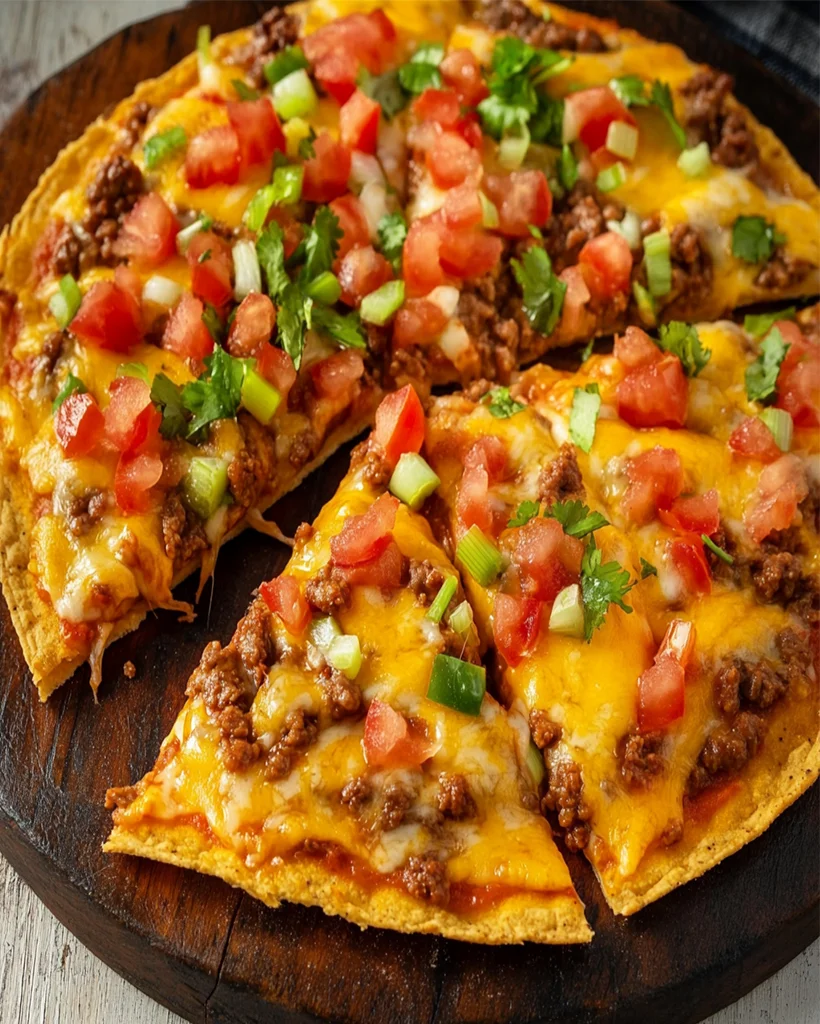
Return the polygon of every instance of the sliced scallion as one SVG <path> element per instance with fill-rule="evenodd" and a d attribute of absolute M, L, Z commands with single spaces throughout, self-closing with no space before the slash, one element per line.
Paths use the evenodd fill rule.
<path fill-rule="evenodd" d="M 648 290 L 641 285 L 639 281 L 634 281 L 632 285 L 633 294 L 641 321 L 647 326 L 652 327 L 656 325 L 657 319 L 654 299 Z"/>
<path fill-rule="evenodd" d="M 580 585 L 572 584 L 559 592 L 555 599 L 550 616 L 549 625 L 550 631 L 574 637 L 582 638 L 584 634 L 584 611 Z"/>
<path fill-rule="evenodd" d="M 292 205 L 299 202 L 301 198 L 304 175 L 304 168 L 300 165 L 290 165 L 276 168 L 273 175 L 274 202 L 283 205 Z"/>
<path fill-rule="evenodd" d="M 618 162 L 600 171 L 596 179 L 596 186 L 600 192 L 609 192 L 623 185 L 626 180 L 626 173 L 623 164 Z"/>
<path fill-rule="evenodd" d="M 436 623 L 440 622 L 457 590 L 458 582 L 455 576 L 448 576 L 443 583 L 428 611 L 426 617 Z"/>
<path fill-rule="evenodd" d="M 200 71 L 212 62 L 212 58 L 210 49 L 211 37 L 211 30 L 209 25 L 202 25 L 198 27 L 196 45 L 198 62 Z"/>
<path fill-rule="evenodd" d="M 467 638 L 472 630 L 473 624 L 473 613 L 470 604 L 465 600 L 460 603 L 454 610 L 449 619 L 449 625 L 460 637 Z"/>
<path fill-rule="evenodd" d="M 479 191 L 479 197 L 482 209 L 482 224 L 485 229 L 494 229 L 498 227 L 499 223 L 499 216 L 497 207 L 483 192 Z"/>
<path fill-rule="evenodd" d="M 180 126 L 175 126 L 164 132 L 155 134 L 145 142 L 143 149 L 146 168 L 152 170 L 170 156 L 186 146 L 187 140 L 186 131 Z"/>
<path fill-rule="evenodd" d="M 303 117 L 309 114 L 316 108 L 318 101 L 317 96 L 311 81 L 303 67 L 284 77 L 273 86 L 273 98 L 274 108 L 279 116 L 286 120 L 296 117 Z"/>
<path fill-rule="evenodd" d="M 417 510 L 432 493 L 436 490 L 440 483 L 439 478 L 421 455 L 405 452 L 399 459 L 389 482 L 389 491 L 412 509 Z"/>
<path fill-rule="evenodd" d="M 405 292 L 404 280 L 395 280 L 388 282 L 369 294 L 361 301 L 360 314 L 362 320 L 381 326 L 385 324 L 398 310 L 404 302 Z"/>
<path fill-rule="evenodd" d="M 232 252 L 235 275 L 234 297 L 239 303 L 251 292 L 261 293 L 262 289 L 261 270 L 257 254 L 255 243 L 247 238 L 235 242 Z"/>
<path fill-rule="evenodd" d="M 711 164 L 711 155 L 708 143 L 703 141 L 693 147 L 683 150 L 677 161 L 678 168 L 688 177 L 692 178 L 701 176 L 707 171 Z"/>
<path fill-rule="evenodd" d="M 621 121 L 612 121 L 608 127 L 605 144 L 605 148 L 615 155 L 632 161 L 636 153 L 638 144 L 638 128 Z"/>
<path fill-rule="evenodd" d="M 250 231 L 257 232 L 264 226 L 268 214 L 275 200 L 275 190 L 273 184 L 268 184 L 259 189 L 250 200 L 243 215 L 243 220 Z"/>
<path fill-rule="evenodd" d="M 781 450 L 785 452 L 790 451 L 793 432 L 793 420 L 791 414 L 783 409 L 770 407 L 763 410 L 759 417 L 769 429 L 773 435 L 776 443 Z"/>
<path fill-rule="evenodd" d="M 358 675 L 362 665 L 362 654 L 359 639 L 356 635 L 342 635 L 332 640 L 326 652 L 326 659 L 331 666 L 344 674 L 349 680 L 353 680 Z"/>
<path fill-rule="evenodd" d="M 342 636 L 342 631 L 335 619 L 331 616 L 321 616 L 313 619 L 309 627 L 309 638 L 311 643 L 323 651 L 331 646 L 334 640 Z"/>
<path fill-rule="evenodd" d="M 652 296 L 663 296 L 669 293 L 671 284 L 670 236 L 666 228 L 646 235 L 643 241 L 648 288 Z"/>
<path fill-rule="evenodd" d="M 82 294 L 77 283 L 71 274 L 67 274 L 60 279 L 58 290 L 49 300 L 49 308 L 56 320 L 60 329 L 65 329 L 70 323 L 76 314 L 82 302 Z"/>
<path fill-rule="evenodd" d="M 311 281 L 305 288 L 305 293 L 309 298 L 327 305 L 334 305 L 338 300 L 341 294 L 341 286 L 336 276 L 330 271 L 324 271 Z"/>
<path fill-rule="evenodd" d="M 203 520 L 207 520 L 219 507 L 226 492 L 228 480 L 226 463 L 221 459 L 210 457 L 194 457 L 183 480 L 183 496 L 187 505 Z"/>
<path fill-rule="evenodd" d="M 731 555 L 718 545 L 706 534 L 701 534 L 701 538 L 704 544 L 718 557 L 728 564 L 734 564 L 734 559 Z"/>
<path fill-rule="evenodd" d="M 263 425 L 268 425 L 275 414 L 281 402 L 281 393 L 253 368 L 247 367 L 241 389 L 241 403 L 254 418 Z"/>
<path fill-rule="evenodd" d="M 212 221 L 210 217 L 203 215 L 187 227 L 181 230 L 177 235 L 176 242 L 177 248 L 181 255 L 185 255 L 192 240 L 200 231 L 208 230 Z"/>
<path fill-rule="evenodd" d="M 542 752 L 537 747 L 532 740 L 530 740 L 526 756 L 526 765 L 532 776 L 536 787 L 540 786 L 545 774 L 545 766 Z"/>
<path fill-rule="evenodd" d="M 176 304 L 182 293 L 182 287 L 171 279 L 158 275 L 152 275 L 143 285 L 142 298 L 144 302 L 154 304 L 169 309 Z"/>
<path fill-rule="evenodd" d="M 504 561 L 502 555 L 493 543 L 487 538 L 478 526 L 474 524 L 461 539 L 456 549 L 456 557 L 473 578 L 482 586 L 487 587 L 492 583 L 502 570 L 504 566 Z"/>
<path fill-rule="evenodd" d="M 517 123 L 506 130 L 499 144 L 498 159 L 501 166 L 508 170 L 516 170 L 522 165 L 530 145 L 530 133 L 526 125 L 522 123 Z"/>
<path fill-rule="evenodd" d="M 479 715 L 486 688 L 486 676 L 484 668 L 444 654 L 438 654 L 434 662 L 427 693 L 428 699 L 463 713 L 474 716 Z"/>
<path fill-rule="evenodd" d="M 621 235 L 627 242 L 630 248 L 634 250 L 639 247 L 641 238 L 640 231 L 640 219 L 634 210 L 628 210 L 621 221 L 610 220 L 605 223 L 609 230 Z"/>

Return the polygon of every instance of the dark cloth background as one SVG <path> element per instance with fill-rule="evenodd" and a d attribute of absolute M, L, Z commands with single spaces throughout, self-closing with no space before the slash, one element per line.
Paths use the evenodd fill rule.
<path fill-rule="evenodd" d="M 714 27 L 715 31 L 730 39 L 751 53 L 770 69 L 788 80 L 816 101 L 820 98 L 820 0 L 678 0 L 678 5 Z"/>

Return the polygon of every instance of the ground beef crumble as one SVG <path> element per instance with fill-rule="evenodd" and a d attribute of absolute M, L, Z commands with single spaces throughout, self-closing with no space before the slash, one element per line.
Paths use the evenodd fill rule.
<path fill-rule="evenodd" d="M 362 709 L 363 703 L 361 691 L 358 685 L 339 671 L 326 666 L 319 674 L 318 681 L 322 689 L 323 697 L 334 720 L 339 720 L 344 718 L 358 715 Z"/>
<path fill-rule="evenodd" d="M 161 521 L 165 553 L 171 560 L 175 569 L 186 565 L 201 551 L 207 549 L 210 545 L 204 530 L 201 520 L 184 505 L 178 492 L 171 492 L 166 498 L 161 511 Z"/>
<path fill-rule="evenodd" d="M 730 722 L 719 725 L 710 735 L 700 753 L 696 764 L 687 781 L 687 796 L 693 797 L 717 781 L 737 773 L 759 750 L 763 740 L 764 726 L 762 718 L 750 712 L 741 712 Z"/>
<path fill-rule="evenodd" d="M 408 860 L 401 873 L 401 881 L 410 896 L 421 901 L 427 902 L 435 906 L 445 907 L 449 900 L 449 883 L 445 865 L 430 856 L 412 856 Z"/>
<path fill-rule="evenodd" d="M 391 831 L 401 825 L 414 799 L 413 794 L 402 783 L 394 782 L 385 786 L 383 793 L 383 801 L 378 820 L 378 828 L 382 831 Z"/>
<path fill-rule="evenodd" d="M 684 99 L 684 113 L 683 122 L 691 146 L 706 140 L 715 162 L 730 168 L 757 167 L 759 154 L 754 137 L 742 112 L 728 109 L 727 100 L 734 85 L 732 76 L 707 68 L 698 72 L 680 87 L 680 92 Z"/>
<path fill-rule="evenodd" d="M 428 561 L 418 561 L 411 558 L 408 562 L 408 578 L 406 586 L 414 595 L 419 603 L 423 606 L 427 606 L 431 604 L 437 595 L 448 574 Z M 455 595 L 450 604 L 456 601 Z"/>
<path fill-rule="evenodd" d="M 549 506 L 556 502 L 561 502 L 573 498 L 584 498 L 585 489 L 574 445 L 566 443 L 561 446 L 558 454 L 540 472 L 538 482 L 538 500 Z"/>
<path fill-rule="evenodd" d="M 311 578 L 307 582 L 305 586 L 305 597 L 309 604 L 326 615 L 334 614 L 338 609 L 348 607 L 351 599 L 350 586 L 338 570 L 328 562 Z"/>
<path fill-rule="evenodd" d="M 540 750 L 544 750 L 555 742 L 561 737 L 562 731 L 561 726 L 550 719 L 546 711 L 538 709 L 532 709 L 529 715 L 529 726 L 533 741 Z"/>
<path fill-rule="evenodd" d="M 755 284 L 762 288 L 776 290 L 786 289 L 801 281 L 812 268 L 812 264 L 805 260 L 794 256 L 781 246 L 777 246 L 771 257 L 760 271 L 755 279 Z"/>
<path fill-rule="evenodd" d="M 249 79 L 256 88 L 263 88 L 267 83 L 264 73 L 264 67 L 281 50 L 298 42 L 300 24 L 298 18 L 279 7 L 272 7 L 253 27 L 251 41 L 228 58 L 229 62 L 243 67 Z"/>
<path fill-rule="evenodd" d="M 363 478 L 370 486 L 377 490 L 385 488 L 389 481 L 392 474 L 392 470 L 381 449 L 370 437 L 356 446 L 351 454 L 350 469 L 354 471 L 361 470 Z"/>
<path fill-rule="evenodd" d="M 534 47 L 553 49 L 561 49 L 592 53 L 605 52 L 608 47 L 598 32 L 588 27 L 574 28 L 551 19 L 547 21 L 518 0 L 483 0 L 477 4 L 476 17 L 491 29 L 507 32 L 517 36 Z"/>
<path fill-rule="evenodd" d="M 98 489 L 92 489 L 72 499 L 67 512 L 67 518 L 69 529 L 75 537 L 83 536 L 98 522 L 102 519 L 107 505 L 106 493 Z"/>
<path fill-rule="evenodd" d="M 663 771 L 664 761 L 660 752 L 664 737 L 662 732 L 654 731 L 642 734 L 636 730 L 627 734 L 619 750 L 619 757 L 621 774 L 627 785 L 633 788 L 643 788 L 648 787 L 654 777 Z"/>
<path fill-rule="evenodd" d="M 271 781 L 286 777 L 290 772 L 297 757 L 311 746 L 318 734 L 318 725 L 316 717 L 308 714 L 301 708 L 290 712 L 286 717 L 280 735 L 268 752 L 265 762 L 265 777 Z"/>
<path fill-rule="evenodd" d="M 445 817 L 455 820 L 461 820 L 475 816 L 476 810 L 476 805 L 465 776 L 459 774 L 441 773 L 439 777 L 437 800 L 438 812 Z"/>
<path fill-rule="evenodd" d="M 363 776 L 357 776 L 347 782 L 342 789 L 340 793 L 340 802 L 347 807 L 355 814 L 359 814 L 364 806 L 370 799 L 372 795 L 372 788 L 369 782 Z"/>
<path fill-rule="evenodd" d="M 592 811 L 583 801 L 583 780 L 580 766 L 572 761 L 561 760 L 547 768 L 547 788 L 541 802 L 542 811 L 556 811 L 558 824 L 563 830 L 567 847 L 572 853 L 585 848 L 589 841 L 591 829 L 589 823 Z"/>

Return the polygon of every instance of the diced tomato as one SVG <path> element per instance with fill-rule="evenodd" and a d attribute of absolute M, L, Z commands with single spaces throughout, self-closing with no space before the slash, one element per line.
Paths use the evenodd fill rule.
<path fill-rule="evenodd" d="M 310 374 L 315 391 L 320 398 L 326 398 L 337 402 L 352 400 L 364 371 L 364 363 L 361 355 L 351 350 L 342 350 L 310 366 Z"/>
<path fill-rule="evenodd" d="M 474 53 L 466 48 L 458 48 L 447 53 L 439 66 L 440 73 L 445 83 L 455 90 L 462 103 L 467 106 L 474 107 L 490 93 L 484 81 L 480 64 Z"/>
<path fill-rule="evenodd" d="M 446 189 L 459 185 L 468 178 L 475 177 L 481 166 L 481 156 L 461 135 L 451 131 L 444 131 L 438 136 L 433 145 L 426 153 L 426 163 L 435 184 L 440 188 Z"/>
<path fill-rule="evenodd" d="M 284 402 L 297 377 L 297 374 L 291 358 L 286 352 L 272 344 L 263 344 L 256 354 L 257 364 L 257 371 L 267 380 L 276 387 Z"/>
<path fill-rule="evenodd" d="M 341 300 L 350 306 L 358 306 L 363 298 L 393 278 L 393 270 L 387 259 L 369 244 L 349 251 L 341 262 L 338 272 L 338 279 L 342 289 Z"/>
<path fill-rule="evenodd" d="M 221 238 L 211 231 L 198 232 L 190 242 L 187 253 L 187 259 L 192 275 L 192 290 L 194 295 L 217 308 L 227 303 L 233 296 L 232 274 L 233 268 L 233 260 L 230 246 Z"/>
<path fill-rule="evenodd" d="M 804 468 L 799 458 L 788 453 L 767 466 L 761 474 L 758 487 L 744 513 L 744 523 L 751 539 L 758 544 L 773 531 L 787 529 L 793 522 L 800 502 L 806 497 L 808 490 Z"/>
<path fill-rule="evenodd" d="M 336 565 L 344 567 L 356 566 L 374 560 L 386 549 L 392 538 L 392 533 L 399 504 L 398 499 L 386 493 L 378 498 L 364 514 L 346 518 L 341 533 L 331 538 L 330 545 L 332 561 Z"/>
<path fill-rule="evenodd" d="M 666 543 L 666 554 L 672 566 L 682 581 L 686 594 L 711 593 L 711 572 L 705 557 L 701 538 L 695 534 L 687 534 Z"/>
<path fill-rule="evenodd" d="M 124 376 L 115 378 L 109 386 L 110 401 L 104 412 L 106 439 L 117 449 L 122 452 L 134 451 L 153 441 L 158 434 L 158 428 L 161 421 L 161 415 L 151 402 L 149 386 L 142 380 L 134 377 Z"/>
<path fill-rule="evenodd" d="M 270 99 L 263 96 L 255 101 L 228 102 L 226 106 L 229 121 L 236 134 L 238 141 L 242 168 L 258 164 L 263 164 L 270 160 L 275 151 L 285 152 L 286 146 L 284 134 Z"/>
<path fill-rule="evenodd" d="M 324 90 L 340 103 L 344 103 L 355 91 L 358 74 L 362 64 L 373 74 L 378 74 L 388 66 L 394 55 L 396 34 L 394 26 L 381 10 L 365 14 L 357 13 L 333 20 L 305 38 L 302 43 L 305 54 L 314 66 L 315 77 Z"/>
<path fill-rule="evenodd" d="M 473 444 L 466 454 L 464 461 L 465 468 L 458 490 L 456 509 L 459 520 L 465 529 L 475 524 L 487 534 L 493 533 L 496 514 L 501 509 L 496 507 L 489 494 L 490 484 L 504 477 L 507 465 L 507 453 L 503 442 L 495 436 L 489 435 L 481 438 Z"/>
<path fill-rule="evenodd" d="M 615 335 L 613 354 L 624 367 L 631 370 L 658 362 L 662 358 L 661 351 L 645 331 L 635 326 L 629 326 L 623 335 Z"/>
<path fill-rule="evenodd" d="M 779 330 L 785 343 L 789 346 L 781 366 L 781 373 L 788 373 L 811 352 L 813 347 L 795 321 L 779 320 L 774 323 L 773 327 Z"/>
<path fill-rule="evenodd" d="M 635 427 L 682 427 L 686 419 L 688 394 L 688 386 L 679 358 L 669 354 L 658 362 L 643 366 L 631 371 L 618 385 L 616 390 L 619 416 L 626 422 Z"/>
<path fill-rule="evenodd" d="M 162 338 L 162 347 L 177 354 L 184 359 L 190 358 L 201 360 L 213 351 L 214 344 L 212 336 L 202 319 L 204 308 L 203 303 L 186 291 L 170 314 Z"/>
<path fill-rule="evenodd" d="M 58 408 L 54 423 L 54 430 L 58 441 L 67 458 L 78 458 L 88 454 L 94 449 L 102 438 L 104 427 L 104 417 L 95 398 L 90 393 L 74 393 L 67 397 Z"/>
<path fill-rule="evenodd" d="M 403 765 L 419 765 L 429 758 L 435 752 L 436 746 L 420 732 L 413 728 L 402 714 L 380 700 L 372 700 L 365 719 L 363 743 L 365 758 L 370 767 L 397 767 Z"/>
<path fill-rule="evenodd" d="M 668 509 L 659 508 L 658 515 L 661 521 L 677 530 L 710 536 L 718 530 L 720 521 L 718 493 L 714 488 L 702 494 L 677 498 Z"/>
<path fill-rule="evenodd" d="M 186 152 L 185 169 L 187 184 L 193 188 L 207 188 L 215 184 L 235 184 L 239 178 L 241 156 L 239 139 L 235 130 L 229 125 L 222 125 L 208 130 L 193 137 L 190 141 Z"/>
<path fill-rule="evenodd" d="M 290 257 L 301 242 L 303 234 L 303 226 L 287 207 L 274 205 L 269 212 L 266 223 L 275 222 L 279 224 L 284 233 L 284 250 L 286 258 Z"/>
<path fill-rule="evenodd" d="M 436 287 L 446 282 L 446 277 L 440 262 L 441 237 L 439 229 L 435 222 L 427 221 L 415 221 L 409 229 L 403 248 L 403 274 L 408 297 L 416 297 L 426 295 Z"/>
<path fill-rule="evenodd" d="M 348 190 L 348 180 L 350 176 L 351 160 L 350 150 L 343 143 L 335 141 L 327 132 L 321 132 L 314 142 L 314 157 L 305 161 L 302 197 L 309 202 L 326 203 L 345 194 Z"/>
<path fill-rule="evenodd" d="M 778 381 L 776 406 L 789 412 L 796 427 L 813 428 L 820 426 L 820 350 L 815 354 L 807 356 L 793 368 L 784 373 L 782 367 Z"/>
<path fill-rule="evenodd" d="M 269 582 L 263 582 L 258 591 L 270 610 L 279 616 L 288 632 L 295 636 L 301 635 L 310 623 L 312 616 L 311 608 L 302 593 L 299 583 L 294 577 L 282 575 Z"/>
<path fill-rule="evenodd" d="M 684 670 L 675 658 L 666 656 L 658 659 L 654 665 L 642 673 L 638 681 L 638 723 L 641 733 L 664 729 L 683 715 L 685 698 L 685 677 Z"/>
<path fill-rule="evenodd" d="M 567 338 L 579 338 L 585 333 L 583 327 L 585 306 L 589 301 L 591 296 L 580 268 L 575 266 L 565 268 L 558 276 L 560 280 L 567 285 L 561 312 L 561 334 Z"/>
<path fill-rule="evenodd" d="M 651 520 L 659 507 L 668 507 L 681 492 L 684 484 L 683 466 L 679 455 L 675 450 L 657 446 L 626 461 L 625 470 L 629 483 L 623 498 L 623 509 L 627 518 L 637 523 L 645 523 Z"/>
<path fill-rule="evenodd" d="M 469 469 L 480 467 L 487 471 L 490 482 L 496 482 L 503 479 L 507 475 L 508 463 L 507 450 L 502 440 L 494 435 L 484 435 L 474 442 L 464 457 L 464 467 Z"/>
<path fill-rule="evenodd" d="M 421 93 L 412 105 L 412 112 L 419 121 L 428 121 L 436 123 L 445 129 L 454 128 L 461 116 L 461 106 L 458 95 L 453 91 L 432 88 L 428 88 Z"/>
<path fill-rule="evenodd" d="M 152 452 L 130 453 L 121 454 L 115 471 L 114 488 L 115 499 L 121 511 L 137 513 L 147 511 L 157 500 L 151 490 L 161 479 L 163 468 L 162 458 L 157 454 Z"/>
<path fill-rule="evenodd" d="M 419 397 L 411 384 L 407 384 L 403 388 L 388 395 L 381 402 L 376 412 L 373 436 L 391 467 L 397 463 L 400 456 L 405 453 L 418 453 L 424 441 L 425 433 L 425 416 Z"/>
<path fill-rule="evenodd" d="M 440 306 L 424 298 L 407 299 L 398 312 L 393 323 L 393 344 L 396 349 L 416 345 L 427 345 L 436 340 L 447 325 L 448 319 Z"/>
<path fill-rule="evenodd" d="M 236 311 L 229 333 L 226 347 L 232 356 L 243 358 L 254 356 L 259 348 L 270 340 L 276 325 L 276 310 L 269 296 L 260 293 L 252 292 L 243 299 Z"/>
<path fill-rule="evenodd" d="M 503 246 L 502 240 L 498 237 L 487 233 L 480 228 L 476 227 L 454 230 L 443 227 L 441 233 L 440 264 L 445 273 L 463 279 L 478 277 L 490 272 L 499 262 Z"/>
<path fill-rule="evenodd" d="M 519 597 L 499 592 L 495 595 L 493 615 L 493 634 L 496 647 L 509 665 L 513 667 L 519 664 L 525 656 L 531 653 L 537 644 L 541 626 L 543 607 L 542 601 L 526 597 Z"/>
<path fill-rule="evenodd" d="M 99 281 L 92 286 L 83 298 L 81 305 L 70 326 L 71 332 L 81 340 L 101 348 L 118 352 L 126 352 L 142 340 L 141 309 L 131 292 L 110 281 Z"/>
<path fill-rule="evenodd" d="M 367 586 L 376 587 L 386 591 L 398 588 L 401 584 L 404 560 L 396 541 L 391 539 L 386 547 L 376 558 L 356 566 L 344 567 L 340 569 L 348 583 L 352 586 Z"/>
<path fill-rule="evenodd" d="M 593 296 L 601 300 L 611 299 L 616 295 L 629 290 L 632 265 L 632 255 L 628 244 L 622 235 L 608 230 L 586 242 L 580 251 L 578 258 L 586 282 Z"/>
<path fill-rule="evenodd" d="M 679 619 L 673 619 L 668 627 L 656 657 L 656 661 L 664 657 L 672 657 L 685 671 L 694 653 L 696 641 L 696 629 L 694 623 Z"/>
<path fill-rule="evenodd" d="M 114 279 L 115 285 L 124 291 L 133 298 L 135 308 L 140 311 L 140 322 L 142 322 L 141 312 L 143 285 L 140 275 L 131 267 L 126 264 L 120 264 L 115 268 Z"/>
<path fill-rule="evenodd" d="M 747 417 L 733 432 L 728 441 L 728 445 L 736 455 L 756 459 L 763 462 L 772 462 L 779 458 L 782 453 L 776 442 L 770 429 L 757 417 Z"/>
<path fill-rule="evenodd" d="M 140 266 L 149 268 L 158 266 L 175 254 L 175 239 L 179 229 L 176 218 L 163 198 L 157 192 L 149 192 L 141 197 L 133 208 L 125 217 L 115 244 L 116 255 L 132 260 Z"/>
<path fill-rule="evenodd" d="M 528 171 L 516 171 L 504 176 L 487 176 L 485 184 L 486 192 L 498 209 L 500 233 L 512 237 L 526 238 L 530 236 L 529 226 L 533 225 L 539 228 L 545 226 L 552 212 L 552 196 L 546 178 L 542 171 L 530 170 Z"/>
<path fill-rule="evenodd" d="M 467 183 L 448 191 L 442 210 L 443 223 L 449 228 L 458 229 L 469 228 L 481 224 L 483 217 L 483 212 L 478 190 Z"/>
<path fill-rule="evenodd" d="M 484 139 L 480 123 L 476 115 L 472 113 L 468 113 L 461 117 L 455 127 L 455 130 L 461 135 L 471 148 L 483 153 L 483 145 Z"/>
<path fill-rule="evenodd" d="M 356 150 L 373 155 L 376 149 L 381 110 L 380 104 L 369 97 L 358 88 L 341 108 L 339 118 L 340 137 L 343 144 L 351 150 Z"/>
<path fill-rule="evenodd" d="M 635 118 L 608 87 L 596 87 L 569 94 L 565 99 L 564 128 L 564 140 L 570 142 L 579 137 L 592 153 L 605 145 L 609 125 L 616 120 L 635 126 Z"/>
<path fill-rule="evenodd" d="M 537 517 L 515 531 L 514 561 L 520 572 L 522 589 L 527 595 L 551 603 L 561 590 L 578 580 L 584 548 L 582 541 L 565 534 L 556 519 Z"/>
<path fill-rule="evenodd" d="M 359 199 L 354 195 L 350 193 L 334 200 L 329 204 L 332 211 L 339 220 L 339 225 L 343 233 L 336 258 L 337 269 L 341 261 L 348 252 L 356 247 L 367 246 L 370 242 L 370 231 L 364 209 Z"/>

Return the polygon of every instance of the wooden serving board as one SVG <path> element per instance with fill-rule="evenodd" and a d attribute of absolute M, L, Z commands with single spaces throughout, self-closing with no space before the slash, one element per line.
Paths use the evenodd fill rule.
<path fill-rule="evenodd" d="M 231 543 L 217 567 L 215 596 L 209 612 L 207 593 L 195 624 L 182 626 L 162 612 L 106 653 L 99 706 L 94 705 L 85 668 L 44 707 L 37 699 L 6 608 L 0 601 L 0 850 L 58 918 L 116 971 L 168 1007 L 194 1022 L 308 1021 L 395 1022 L 618 1022 L 663 1020 L 668 1024 L 689 1024 L 739 998 L 801 951 L 818 933 L 820 791 L 816 785 L 763 836 L 717 868 L 629 920 L 615 918 L 608 910 L 583 858 L 572 860 L 572 873 L 597 936 L 588 948 L 511 947 L 487 948 L 435 938 L 359 929 L 314 909 L 289 906 L 273 911 L 219 881 L 147 861 L 102 855 L 101 844 L 111 824 L 103 803 L 106 786 L 136 781 L 150 766 L 183 701 L 185 683 L 208 639 L 228 640 L 256 585 L 281 570 L 288 556 L 284 546 L 249 532 Z M 7 223 L 60 148 L 143 79 L 160 73 L 193 49 L 197 25 L 209 22 L 215 34 L 253 22 L 266 5 L 252 2 L 207 3 L 158 17 L 119 33 L 39 88 L 0 132 L 0 225 Z M 740 96 L 765 123 L 772 125 L 806 168 L 816 174 L 818 112 L 808 100 L 679 10 L 663 3 L 604 2 L 593 7 L 654 37 L 682 44 L 693 57 L 734 72 Z M 346 450 L 277 507 L 276 520 L 290 533 L 330 497 L 346 466 Z M 129 682 L 121 673 L 126 659 L 137 664 L 137 677 Z M 189 581 L 179 596 L 193 600 L 194 584 Z"/>

